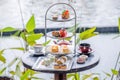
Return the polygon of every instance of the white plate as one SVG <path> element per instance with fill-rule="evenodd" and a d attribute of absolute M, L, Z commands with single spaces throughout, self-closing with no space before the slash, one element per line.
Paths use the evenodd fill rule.
<path fill-rule="evenodd" d="M 77 53 L 81 54 L 85 54 L 88 55 L 93 53 L 94 51 L 93 50 L 88 52 L 89 53 L 83 53 L 78 49 L 77 48 Z"/>
<path fill-rule="evenodd" d="M 39 57 L 33 66 L 32 69 L 39 70 L 50 70 L 55 71 L 55 70 L 59 71 L 63 70 L 61 71 L 65 70 L 63 71 L 70 70 L 73 63 L 73 59 L 72 58 L 66 61 L 68 62 L 64 63 L 68 66 L 67 67 L 66 69 L 54 69 L 54 66 L 55 62 L 50 62 L 52 63 L 48 66 L 42 65 L 42 63 L 45 58 L 46 57 Z"/>
<path fill-rule="evenodd" d="M 61 39 L 64 38 L 69 38 L 73 36 L 73 33 L 67 32 L 67 36 L 65 37 L 56 37 L 52 35 L 52 31 L 50 32 L 48 32 L 47 35 L 48 37 L 56 39 L 57 38 Z"/>

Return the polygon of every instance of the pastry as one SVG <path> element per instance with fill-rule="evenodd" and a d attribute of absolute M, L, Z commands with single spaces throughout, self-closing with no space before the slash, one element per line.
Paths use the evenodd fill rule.
<path fill-rule="evenodd" d="M 51 50 L 52 50 L 53 53 L 55 53 L 59 52 L 59 46 L 57 45 L 53 45 Z"/>
<path fill-rule="evenodd" d="M 85 63 L 86 60 L 83 58 L 78 58 L 77 61 L 77 63 L 81 64 Z"/>
<path fill-rule="evenodd" d="M 55 64 L 54 67 L 54 69 L 60 69 L 60 66 L 57 64 Z"/>
<path fill-rule="evenodd" d="M 65 63 L 64 59 L 60 58 L 55 62 L 58 64 L 64 64 Z"/>
<path fill-rule="evenodd" d="M 62 64 L 64 65 L 60 65 L 60 69 L 66 69 L 67 68 L 66 64 Z"/>
<path fill-rule="evenodd" d="M 57 20 L 58 19 L 58 15 L 56 14 L 55 14 L 52 16 L 53 20 Z"/>
<path fill-rule="evenodd" d="M 69 53 L 69 49 L 67 45 L 63 45 L 62 48 L 63 53 Z"/>
<path fill-rule="evenodd" d="M 59 37 L 60 36 L 59 31 L 52 31 L 52 36 Z"/>
<path fill-rule="evenodd" d="M 83 64 L 81 63 L 85 63 L 86 59 L 87 61 L 88 56 L 84 55 L 82 55 L 78 57 L 77 62 L 78 63 Z"/>
<path fill-rule="evenodd" d="M 67 19 L 71 16 L 70 15 L 68 10 L 64 10 L 62 14 L 62 19 Z"/>
<path fill-rule="evenodd" d="M 60 65 L 59 64 L 55 64 L 54 67 L 54 69 L 66 69 L 68 67 L 64 64 Z"/>

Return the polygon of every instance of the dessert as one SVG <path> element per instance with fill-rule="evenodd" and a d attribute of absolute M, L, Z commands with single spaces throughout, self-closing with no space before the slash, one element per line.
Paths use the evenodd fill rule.
<path fill-rule="evenodd" d="M 80 64 L 85 63 L 86 59 L 87 61 L 88 56 L 84 55 L 82 55 L 78 57 L 77 62 L 78 63 Z"/>
<path fill-rule="evenodd" d="M 61 29 L 58 31 L 52 31 L 52 36 L 59 37 L 66 37 L 67 33 L 65 29 L 61 28 L 63 29 Z"/>
<path fill-rule="evenodd" d="M 54 69 L 66 69 L 67 68 L 66 64 L 60 64 L 62 65 L 55 64 L 54 67 Z"/>
<path fill-rule="evenodd" d="M 57 64 L 55 64 L 54 67 L 54 69 L 60 69 L 60 66 Z"/>
<path fill-rule="evenodd" d="M 65 63 L 64 59 L 60 58 L 55 62 L 58 64 L 64 64 Z"/>
<path fill-rule="evenodd" d="M 56 14 L 55 14 L 52 16 L 53 20 L 57 20 L 58 19 L 58 15 Z"/>
<path fill-rule="evenodd" d="M 81 57 L 82 58 L 78 58 L 77 61 L 77 63 L 81 64 L 85 63 L 86 59 L 85 59 Z"/>
<path fill-rule="evenodd" d="M 60 65 L 60 69 L 66 69 L 67 68 L 66 64 L 62 64 L 64 65 Z"/>
<path fill-rule="evenodd" d="M 59 32 L 60 37 L 66 37 L 67 33 L 65 29 L 63 27 Z"/>
<path fill-rule="evenodd" d="M 70 15 L 68 10 L 64 10 L 62 13 L 62 19 L 67 19 L 71 16 Z"/>
<path fill-rule="evenodd" d="M 53 45 L 51 50 L 53 50 L 51 52 L 55 53 L 59 52 L 59 46 L 57 45 Z"/>
<path fill-rule="evenodd" d="M 53 31 L 52 34 L 52 36 L 59 37 L 60 37 L 60 35 L 58 31 Z"/>
<path fill-rule="evenodd" d="M 88 56 L 86 55 L 82 55 L 78 57 L 82 58 L 81 57 L 87 60 L 88 58 Z"/>
<path fill-rule="evenodd" d="M 69 53 L 70 52 L 68 46 L 66 45 L 62 45 L 62 52 L 65 53 Z"/>

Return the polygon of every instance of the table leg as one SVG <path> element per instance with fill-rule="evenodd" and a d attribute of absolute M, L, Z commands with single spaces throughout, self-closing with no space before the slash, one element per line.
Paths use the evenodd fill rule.
<path fill-rule="evenodd" d="M 54 76 L 55 80 L 67 80 L 66 73 L 60 74 L 56 73 Z"/>

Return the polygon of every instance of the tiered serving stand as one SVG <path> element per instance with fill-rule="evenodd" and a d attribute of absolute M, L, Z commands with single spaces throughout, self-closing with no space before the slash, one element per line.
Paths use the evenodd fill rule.
<path fill-rule="evenodd" d="M 47 37 L 49 37 L 56 40 L 63 40 L 64 42 L 65 38 L 69 37 L 73 37 L 74 35 L 74 42 L 73 40 L 74 46 L 74 50 L 73 48 L 74 53 L 73 51 L 74 56 L 72 56 L 73 62 L 70 69 L 64 70 L 55 70 L 51 69 L 53 70 L 48 69 L 50 70 L 46 69 L 47 70 L 43 69 L 38 69 L 38 70 L 33 68 L 33 66 L 40 57 L 36 57 L 30 54 L 26 54 L 22 57 L 22 61 L 24 66 L 29 69 L 33 69 L 31 70 L 47 73 L 53 73 L 54 75 L 54 80 L 67 80 L 67 73 L 73 73 L 82 71 L 87 70 L 94 67 L 98 64 L 100 59 L 99 55 L 94 52 L 94 53 L 91 54 L 95 54 L 90 57 L 88 59 L 84 64 L 77 64 L 77 60 L 78 56 L 76 54 L 76 12 L 74 8 L 70 5 L 65 3 L 58 3 L 54 4 L 47 9 L 45 16 L 45 41 L 47 41 Z M 48 32 L 47 29 L 48 24 L 46 23 L 49 21 L 56 22 L 60 22 L 58 23 L 62 22 L 63 23 L 71 21 L 74 20 L 74 22 L 75 28 L 74 26 L 74 31 L 73 35 L 62 38 L 63 37 L 55 37 L 51 36 L 51 32 Z M 63 19 L 59 18 L 61 19 L 58 18 L 57 20 L 53 20 L 52 17 L 48 17 L 48 13 L 52 7 L 57 6 L 59 5 L 61 5 L 65 6 L 63 5 L 70 7 L 73 12 L 74 17 L 70 17 L 69 19 Z"/>

